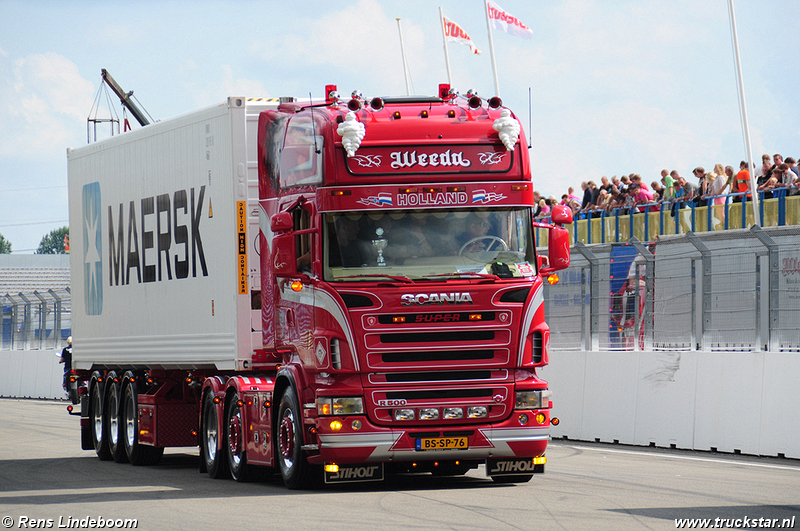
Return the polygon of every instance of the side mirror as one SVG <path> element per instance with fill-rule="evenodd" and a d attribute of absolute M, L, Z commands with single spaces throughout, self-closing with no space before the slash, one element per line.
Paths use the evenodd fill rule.
<path fill-rule="evenodd" d="M 280 212 L 271 216 L 271 229 L 273 233 L 280 233 L 288 231 L 294 228 L 294 224 L 292 216 L 289 212 Z"/>
<path fill-rule="evenodd" d="M 276 277 L 285 277 L 297 275 L 296 251 L 295 238 L 293 233 L 276 235 L 273 240 L 272 267 Z M 273 217 L 273 232 L 275 229 L 275 218 L 282 214 L 278 214 Z"/>
<path fill-rule="evenodd" d="M 554 205 L 551 211 L 551 222 L 556 225 L 571 224 L 573 221 L 573 217 L 571 209 L 566 205 L 559 205 Z"/>
<path fill-rule="evenodd" d="M 548 256 L 545 265 L 543 262 L 544 267 L 540 267 L 539 274 L 546 276 L 556 271 L 568 268 L 570 264 L 570 252 L 569 231 L 562 227 L 548 227 L 549 234 L 548 237 Z"/>

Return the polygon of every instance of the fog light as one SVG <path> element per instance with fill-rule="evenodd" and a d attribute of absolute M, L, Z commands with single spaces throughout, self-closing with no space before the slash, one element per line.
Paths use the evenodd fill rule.
<path fill-rule="evenodd" d="M 524 425 L 528 423 L 529 419 L 530 418 L 526 415 L 528 414 L 520 414 L 518 418 L 520 425 Z"/>
<path fill-rule="evenodd" d="M 472 406 L 467 408 L 467 418 L 484 418 L 488 416 L 488 411 L 486 406 Z"/>
<path fill-rule="evenodd" d="M 536 422 L 541 425 L 542 424 L 544 424 L 546 420 L 546 416 L 542 413 L 538 413 L 535 418 L 536 418 Z"/>
<path fill-rule="evenodd" d="M 448 407 L 443 409 L 443 419 L 459 419 L 463 418 L 463 409 L 454 407 Z"/>
<path fill-rule="evenodd" d="M 351 425 L 352 429 L 356 431 L 360 430 L 362 426 L 362 422 L 359 420 L 354 420 Z"/>
<path fill-rule="evenodd" d="M 338 472 L 340 470 L 339 469 L 338 465 L 334 464 L 326 464 L 324 467 L 325 472 L 334 473 Z"/>
<path fill-rule="evenodd" d="M 419 410 L 419 420 L 435 420 L 439 418 L 439 413 L 438 409 L 434 408 L 423 408 Z"/>
<path fill-rule="evenodd" d="M 395 420 L 399 421 L 403 421 L 414 420 L 415 416 L 415 413 L 413 409 L 396 409 L 394 412 L 394 416 Z"/>
<path fill-rule="evenodd" d="M 342 422 L 338 420 L 335 420 L 330 423 L 330 427 L 332 431 L 339 431 L 343 428 Z"/>

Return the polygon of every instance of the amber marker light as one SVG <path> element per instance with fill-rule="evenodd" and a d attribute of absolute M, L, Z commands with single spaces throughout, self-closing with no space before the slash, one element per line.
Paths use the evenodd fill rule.
<path fill-rule="evenodd" d="M 547 276 L 547 280 L 550 285 L 554 285 L 558 283 L 559 279 L 558 275 L 553 273 L 554 274 L 550 274 Z"/>
<path fill-rule="evenodd" d="M 333 473 L 337 473 L 339 470 L 339 468 L 337 464 L 326 464 L 324 467 L 325 472 Z"/>
<path fill-rule="evenodd" d="M 297 280 L 296 280 L 291 283 L 291 289 L 296 292 L 300 292 L 303 288 L 303 285 L 301 281 Z"/>
<path fill-rule="evenodd" d="M 395 323 L 405 323 L 406 321 L 406 317 L 404 316 L 395 316 L 392 318 L 392 322 Z"/>
<path fill-rule="evenodd" d="M 401 118 L 401 114 L 400 111 L 395 111 L 392 115 L 394 119 L 399 119 Z"/>
<path fill-rule="evenodd" d="M 530 189 L 530 184 L 526 183 L 524 184 L 515 184 L 511 186 L 512 191 L 526 191 Z"/>
<path fill-rule="evenodd" d="M 477 321 L 482 320 L 483 316 L 482 314 L 469 314 L 468 319 L 471 321 Z"/>
<path fill-rule="evenodd" d="M 560 424 L 560 420 L 558 418 L 554 417 L 552 418 L 551 419 L 551 424 L 555 426 L 559 425 Z"/>
<path fill-rule="evenodd" d="M 331 430 L 337 432 L 341 430 L 343 426 L 342 422 L 338 420 L 333 420 L 330 424 L 330 426 Z"/>
<path fill-rule="evenodd" d="M 538 413 L 535 418 L 536 418 L 536 422 L 541 425 L 542 424 L 544 424 L 546 420 L 546 416 L 542 413 Z"/>
<path fill-rule="evenodd" d="M 349 190 L 332 190 L 331 192 L 331 196 L 337 197 L 351 195 L 351 191 Z"/>

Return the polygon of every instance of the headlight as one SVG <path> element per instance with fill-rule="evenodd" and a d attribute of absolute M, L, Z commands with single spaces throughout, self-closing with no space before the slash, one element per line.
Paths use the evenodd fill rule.
<path fill-rule="evenodd" d="M 349 415 L 359 415 L 364 413 L 363 402 L 363 397 L 337 397 L 327 398 L 317 398 L 317 413 L 321 416 L 338 415 L 342 416 Z"/>
<path fill-rule="evenodd" d="M 516 398 L 515 409 L 537 409 L 548 408 L 550 399 L 552 392 L 546 389 L 545 390 L 525 391 L 516 391 Z"/>

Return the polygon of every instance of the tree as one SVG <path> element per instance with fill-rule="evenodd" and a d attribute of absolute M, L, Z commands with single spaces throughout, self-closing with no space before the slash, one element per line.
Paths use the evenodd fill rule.
<path fill-rule="evenodd" d="M 12 251 L 12 245 L 10 241 L 5 238 L 1 233 L 0 235 L 0 254 L 10 254 Z"/>
<path fill-rule="evenodd" d="M 65 254 L 65 238 L 69 233 L 69 227 L 66 226 L 59 229 L 54 229 L 47 235 L 43 237 L 35 254 Z"/>

